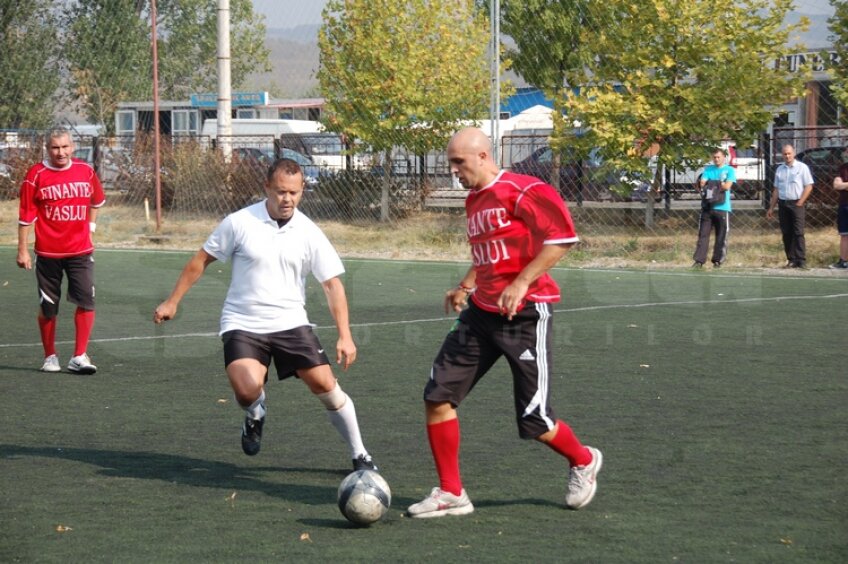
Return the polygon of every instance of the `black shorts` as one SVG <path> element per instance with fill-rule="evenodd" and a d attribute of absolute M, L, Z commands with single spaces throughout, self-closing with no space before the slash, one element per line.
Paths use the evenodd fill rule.
<path fill-rule="evenodd" d="M 483 376 L 501 356 L 505 356 L 510 366 L 513 377 L 514 405 L 520 438 L 534 438 L 554 428 L 557 422 L 550 404 L 550 372 L 552 364 L 552 309 L 550 304 L 530 302 L 509 321 L 502 315 L 482 310 L 470 300 L 469 307 L 463 311 L 446 337 L 434 361 L 424 393 L 425 402 L 449 402 L 456 408 Z"/>
<path fill-rule="evenodd" d="M 837 212 L 837 224 L 838 234 L 848 236 L 848 205 L 839 205 Z"/>
<path fill-rule="evenodd" d="M 63 276 L 67 272 L 68 282 L 67 299 L 81 308 L 89 310 L 95 310 L 94 259 L 92 254 L 79 256 L 62 258 L 51 258 L 36 256 L 36 276 L 41 310 L 44 317 L 51 318 L 57 315 L 60 301 Z"/>
<path fill-rule="evenodd" d="M 251 358 L 259 361 L 267 368 L 273 358 L 279 380 L 296 375 L 296 370 L 310 368 L 321 365 L 329 364 L 329 360 L 311 326 L 302 326 L 294 329 L 267 334 L 260 334 L 237 330 L 228 331 L 221 335 L 224 345 L 225 367 L 235 360 L 246 358 Z"/>

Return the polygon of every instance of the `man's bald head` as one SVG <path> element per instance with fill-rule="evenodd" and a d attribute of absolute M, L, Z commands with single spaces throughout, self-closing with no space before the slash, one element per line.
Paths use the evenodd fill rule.
<path fill-rule="evenodd" d="M 461 130 L 456 133 L 451 140 L 448 146 L 449 151 L 452 145 L 462 152 L 467 152 L 478 153 L 485 152 L 488 157 L 492 158 L 492 143 L 483 131 L 475 127 L 469 127 Z"/>
<path fill-rule="evenodd" d="M 447 152 L 451 173 L 456 175 L 462 185 L 470 189 L 479 189 L 489 184 L 499 174 L 499 169 L 494 161 L 492 143 L 483 131 L 474 127 L 468 127 L 457 132 L 452 138 L 447 147 Z"/>

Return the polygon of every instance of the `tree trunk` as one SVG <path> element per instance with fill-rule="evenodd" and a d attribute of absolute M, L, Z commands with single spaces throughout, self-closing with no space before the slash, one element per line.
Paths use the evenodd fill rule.
<path fill-rule="evenodd" d="M 658 164 L 651 186 L 651 189 L 647 195 L 645 205 L 645 228 L 654 228 L 654 218 L 655 194 L 659 193 L 662 186 L 662 173 L 663 167 Z"/>
<path fill-rule="evenodd" d="M 390 220 L 389 198 L 391 182 L 392 166 L 392 149 L 387 149 L 384 155 L 384 172 L 381 190 L 381 213 L 380 217 L 381 221 L 386 222 Z"/>

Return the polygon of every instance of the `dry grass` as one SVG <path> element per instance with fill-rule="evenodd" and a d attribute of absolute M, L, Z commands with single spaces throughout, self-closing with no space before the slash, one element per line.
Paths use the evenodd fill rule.
<path fill-rule="evenodd" d="M 344 224 L 333 221 L 319 223 L 343 256 L 352 257 L 427 260 L 468 260 L 469 254 L 465 239 L 463 217 L 456 215 L 433 213 L 419 215 L 389 224 Z M 635 229 L 623 229 L 611 234 L 595 234 L 590 227 L 581 229 L 582 243 L 569 254 L 568 264 L 579 267 L 636 268 L 680 268 L 689 266 L 696 239 L 695 229 L 679 225 L 670 235 L 656 235 Z M 100 211 L 96 243 L 101 248 L 156 248 L 172 250 L 193 250 L 199 248 L 219 220 L 214 218 L 164 220 L 160 231 L 156 231 L 155 218 L 147 219 L 143 210 L 124 207 L 111 207 L 107 205 Z M 731 234 L 728 267 L 742 269 L 774 268 L 784 264 L 780 235 L 776 225 L 772 231 L 738 231 Z M 836 260 L 838 252 L 838 237 L 833 227 L 807 231 L 808 264 L 812 268 L 822 268 Z M 0 245 L 17 245 L 17 201 L 0 202 Z"/>

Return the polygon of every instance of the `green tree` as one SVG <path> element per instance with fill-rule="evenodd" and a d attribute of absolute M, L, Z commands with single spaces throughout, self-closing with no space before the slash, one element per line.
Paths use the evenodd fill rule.
<path fill-rule="evenodd" d="M 152 74 L 149 24 L 138 14 L 142 7 L 137 0 L 92 0 L 72 6 L 69 13 L 68 43 L 75 47 L 68 55 L 70 72 L 70 95 L 78 104 L 91 123 L 104 125 L 109 134 L 114 134 L 114 116 L 118 103 L 124 100 L 145 99 L 151 96 L 151 78 Z"/>
<path fill-rule="evenodd" d="M 793 34 L 807 25 L 806 19 L 796 26 L 783 23 L 793 0 L 738 0 L 730 3 L 711 0 L 605 0 L 607 25 L 583 30 L 582 42 L 593 53 L 585 67 L 584 84 L 579 96 L 570 96 L 565 102 L 570 116 L 589 128 L 581 144 L 599 147 L 608 161 L 627 170 L 647 170 L 646 150 L 652 149 L 656 156 L 655 188 L 659 186 L 661 170 L 697 166 L 707 158 L 709 148 L 730 137 L 743 145 L 753 141 L 772 121 L 772 107 L 803 93 L 804 73 L 793 73 L 775 63 L 790 52 Z"/>
<path fill-rule="evenodd" d="M 419 155 L 442 147 L 464 120 L 475 120 L 485 113 L 488 103 L 489 72 L 486 57 L 489 39 L 487 18 L 475 9 L 473 0 L 330 0 L 323 13 L 324 23 L 319 33 L 319 44 L 321 59 L 318 77 L 328 116 L 327 128 L 361 141 L 375 151 L 383 153 L 385 166 L 390 166 L 394 147 L 403 147 Z M 388 200 L 389 174 L 382 189 L 382 219 L 388 219 Z"/>
<path fill-rule="evenodd" d="M 835 10 L 833 15 L 829 20 L 830 30 L 833 34 L 831 40 L 839 61 L 831 67 L 832 77 L 831 91 L 843 108 L 848 108 L 848 0 L 830 0 Z"/>
<path fill-rule="evenodd" d="M 72 79 L 72 96 L 79 102 L 90 119 L 111 129 L 115 109 L 120 101 L 131 99 L 149 99 L 152 95 L 152 67 L 150 11 L 150 0 L 79 0 L 71 7 L 68 27 L 68 43 L 76 48 L 67 51 Z M 157 0 L 159 94 L 164 99 L 187 99 L 192 93 L 215 91 L 217 86 L 217 2 L 208 0 Z M 250 0 L 231 0 L 231 82 L 238 89 L 250 73 L 270 71 L 268 52 L 264 45 L 265 27 L 260 15 L 254 14 Z"/>
<path fill-rule="evenodd" d="M 53 2 L 46 0 L 29 0 L 25 2 L 14 0 L 0 0 L 0 128 L 25 128 L 40 129 L 50 124 L 54 118 L 55 94 L 60 83 L 59 62 L 57 57 L 61 50 L 55 17 L 51 10 Z"/>
<path fill-rule="evenodd" d="M 513 40 L 515 46 L 507 49 L 507 55 L 511 61 L 513 69 L 528 82 L 544 91 L 550 97 L 556 96 L 574 80 L 575 75 L 587 61 L 589 50 L 581 42 L 581 31 L 586 27 L 595 28 L 598 24 L 592 20 L 591 0 L 501 0 L 501 32 Z"/>
<path fill-rule="evenodd" d="M 159 36 L 159 64 L 160 94 L 171 99 L 186 99 L 191 93 L 217 91 L 217 2 L 212 0 L 158 0 L 157 5 Z M 271 71 L 268 53 L 264 43 L 266 30 L 262 17 L 254 13 L 251 0 L 230 0 L 231 24 L 231 80 L 234 87 L 239 88 L 250 73 Z"/>
<path fill-rule="evenodd" d="M 597 29 L 603 25 L 603 9 L 593 5 L 598 3 L 591 0 L 502 0 L 500 4 L 502 32 L 512 40 L 514 46 L 507 48 L 506 54 L 511 63 L 511 68 L 530 84 L 542 90 L 548 98 L 554 100 L 554 117 L 556 128 L 561 134 L 552 137 L 556 167 L 550 178 L 554 185 L 558 185 L 560 176 L 558 170 L 562 150 L 571 138 L 563 133 L 571 130 L 561 118 L 565 110 L 564 103 L 571 94 L 573 89 L 581 84 L 584 78 L 583 70 L 593 53 L 584 41 L 583 29 Z"/>

